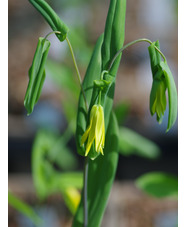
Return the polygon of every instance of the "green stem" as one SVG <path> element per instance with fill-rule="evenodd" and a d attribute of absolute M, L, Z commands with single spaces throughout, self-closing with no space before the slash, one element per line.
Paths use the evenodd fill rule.
<path fill-rule="evenodd" d="M 87 200 L 88 184 L 88 157 L 85 158 L 84 171 L 84 186 L 83 193 L 84 209 L 84 227 L 87 227 L 88 225 L 88 209 Z"/>
<path fill-rule="evenodd" d="M 45 38 L 46 40 L 48 36 L 52 34 L 61 34 L 61 32 L 59 31 L 52 31 L 46 35 Z"/>
<path fill-rule="evenodd" d="M 73 61 L 76 71 L 79 82 L 83 96 L 87 112 L 88 112 L 88 105 L 85 94 L 82 84 L 82 82 L 79 70 L 77 64 L 73 50 L 72 46 L 71 45 L 70 41 L 66 36 L 66 40 L 68 44 L 72 57 Z"/>
<path fill-rule="evenodd" d="M 111 62 L 108 68 L 108 70 L 109 72 L 114 62 L 121 52 L 123 51 L 128 47 L 134 44 L 141 42 L 148 42 L 149 44 L 153 44 L 152 43 L 149 39 L 143 38 L 141 39 L 135 40 L 125 45 L 116 53 Z M 154 46 L 156 50 L 160 53 L 166 63 L 166 59 L 163 53 L 155 46 Z"/>
<path fill-rule="evenodd" d="M 109 73 L 108 72 L 107 70 L 103 70 L 101 74 L 100 79 L 103 80 L 103 77 L 105 73 Z"/>
<path fill-rule="evenodd" d="M 87 200 L 87 196 L 88 188 L 87 190 L 88 180 L 88 157 L 85 158 L 84 171 L 84 185 L 83 194 L 84 210 L 84 227 L 88 227 L 88 209 Z M 80 73 L 77 65 L 74 53 L 70 42 L 68 38 L 66 36 L 66 40 L 68 44 L 72 57 L 73 61 L 76 71 L 77 75 L 81 88 L 81 89 L 83 96 L 87 113 L 88 113 L 88 105 L 85 94 L 82 84 Z"/>

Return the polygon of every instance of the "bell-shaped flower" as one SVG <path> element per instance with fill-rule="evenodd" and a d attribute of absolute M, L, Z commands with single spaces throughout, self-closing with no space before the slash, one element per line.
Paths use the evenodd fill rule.
<path fill-rule="evenodd" d="M 103 151 L 105 140 L 105 131 L 104 114 L 103 107 L 100 105 L 93 105 L 93 106 L 90 113 L 90 123 L 87 129 L 83 135 L 81 139 L 81 147 L 87 140 L 86 147 L 85 156 L 87 156 L 94 142 L 95 142 L 95 146 L 94 146 L 97 153 L 101 153 L 103 156 Z"/>

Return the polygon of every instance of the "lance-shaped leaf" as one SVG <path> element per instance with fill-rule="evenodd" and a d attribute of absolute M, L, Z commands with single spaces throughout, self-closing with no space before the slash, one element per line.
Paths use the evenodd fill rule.
<path fill-rule="evenodd" d="M 60 41 L 64 41 L 66 38 L 67 34 L 69 30 L 69 29 L 66 24 L 62 21 L 52 8 L 50 7 L 46 1 L 42 0 L 29 0 L 32 5 L 38 10 L 48 23 L 52 29 L 53 31 L 57 31 L 61 32 L 61 34 L 57 34 L 56 32 L 56 35 Z"/>
<path fill-rule="evenodd" d="M 47 58 L 50 45 L 50 42 L 47 40 L 41 37 L 40 37 L 38 41 L 38 42 L 35 54 L 33 60 L 32 64 L 29 70 L 29 81 L 27 89 L 25 96 L 24 103 L 25 108 L 27 109 L 28 115 L 31 114 L 34 108 L 34 107 L 38 100 L 40 96 L 42 88 L 45 78 L 45 65 Z"/>
<path fill-rule="evenodd" d="M 104 156 L 100 155 L 98 158 L 93 161 L 89 159 L 88 185 L 88 227 L 96 227 L 100 226 L 101 222 L 108 200 L 108 199 L 115 175 L 118 161 L 118 124 L 115 115 L 111 113 L 110 118 L 109 125 L 106 137 L 106 143 L 104 151 Z M 74 219 L 73 227 L 83 227 L 83 195 L 77 212 Z"/>
<path fill-rule="evenodd" d="M 110 3 L 108 14 L 105 26 L 104 37 L 103 43 L 101 51 L 102 59 L 102 71 L 107 69 L 109 64 L 119 49 L 121 49 L 124 44 L 125 32 L 125 26 L 126 4 L 126 0 L 111 0 Z M 105 118 L 105 127 L 107 130 L 109 118 L 109 112 L 110 114 L 112 108 L 114 95 L 115 87 L 115 81 L 120 62 L 121 56 L 123 54 L 120 54 L 115 61 L 109 73 L 110 74 L 104 74 L 104 79 L 109 81 L 111 76 L 114 77 L 112 81 L 113 81 L 106 95 L 104 106 Z"/>

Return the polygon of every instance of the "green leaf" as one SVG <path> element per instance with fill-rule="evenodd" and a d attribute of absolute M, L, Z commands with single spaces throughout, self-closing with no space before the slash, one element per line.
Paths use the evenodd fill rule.
<path fill-rule="evenodd" d="M 47 59 L 47 61 L 46 68 L 49 73 L 49 75 L 52 80 L 61 90 L 69 95 L 71 94 L 76 101 L 78 100 L 77 97 L 79 93 L 80 87 L 79 89 L 79 85 L 77 82 L 74 78 L 73 71 L 72 69 L 68 67 L 50 59 Z"/>
<path fill-rule="evenodd" d="M 54 31 L 58 31 L 62 33 L 60 34 L 56 34 L 56 35 L 60 41 L 64 41 L 66 38 L 67 34 L 69 30 L 69 29 L 66 24 L 62 21 L 52 8 L 50 7 L 46 1 L 42 0 L 29 0 L 29 1 L 40 13 L 48 23 L 52 29 Z"/>
<path fill-rule="evenodd" d="M 86 129 L 89 116 L 92 106 L 96 103 L 98 96 L 98 89 L 93 89 L 93 80 L 99 80 L 102 72 L 107 69 L 108 64 L 112 59 L 119 49 L 123 46 L 124 40 L 125 16 L 126 4 L 126 0 L 111 0 L 105 28 L 104 37 L 102 34 L 99 38 L 97 42 L 91 59 L 88 67 L 86 73 L 83 83 L 83 87 L 87 101 L 89 105 L 89 110 L 87 114 L 87 112 L 82 93 L 80 94 L 79 101 L 77 121 L 76 138 L 77 149 L 79 154 L 85 156 L 85 149 L 80 146 L 80 141 L 82 136 Z M 116 59 L 110 72 L 105 74 L 103 79 L 107 81 L 112 81 L 108 91 L 105 95 L 104 102 L 104 112 L 105 128 L 107 132 L 108 126 L 113 103 L 115 84 L 115 79 L 119 66 L 121 55 Z"/>
<path fill-rule="evenodd" d="M 120 154 L 127 156 L 129 155 L 133 155 L 133 154 L 141 156 L 141 157 L 153 159 L 158 158 L 160 154 L 160 150 L 158 146 L 153 142 L 140 135 L 132 130 L 125 127 L 120 127 L 119 140 L 119 148 Z"/>
<path fill-rule="evenodd" d="M 33 208 L 21 200 L 16 196 L 14 195 L 9 191 L 8 194 L 8 201 L 9 205 L 10 205 L 25 216 L 29 218 L 36 226 L 41 226 L 42 222 L 42 220 L 33 209 Z"/>
<path fill-rule="evenodd" d="M 167 197 L 172 197 L 177 198 L 178 192 L 178 182 L 177 177 L 176 177 L 172 175 L 161 172 L 150 172 L 152 173 L 148 173 L 141 176 L 136 180 L 136 184 L 138 188 L 142 190 L 146 193 L 153 196 L 158 198 Z"/>
<path fill-rule="evenodd" d="M 113 58 L 117 52 L 118 50 L 122 48 L 124 44 L 125 32 L 125 26 L 126 4 L 126 0 L 111 0 L 110 3 L 109 9 L 105 26 L 104 37 L 101 51 L 102 61 L 102 71 L 107 69 L 108 65 Z M 110 74 L 104 74 L 104 75 L 103 79 L 108 80 L 110 80 L 110 77 L 114 77 L 112 81 L 113 81 L 106 95 L 104 106 L 105 118 L 105 128 L 107 129 L 109 122 L 109 114 L 111 113 L 113 102 L 115 87 L 115 81 L 120 62 L 120 61 L 122 54 L 120 54 L 115 61 L 109 73 Z"/>
<path fill-rule="evenodd" d="M 31 114 L 34 108 L 34 107 L 38 100 L 40 96 L 42 88 L 45 78 L 45 69 L 44 69 L 48 53 L 50 45 L 50 42 L 47 40 L 41 37 L 40 37 L 38 41 L 38 42 L 35 54 L 33 60 L 32 64 L 29 70 L 29 81 L 27 89 L 25 96 L 24 103 L 25 108 L 27 109 L 28 115 Z"/>
<path fill-rule="evenodd" d="M 77 166 L 76 160 L 73 155 L 70 155 L 69 150 L 65 146 L 63 142 L 59 137 L 54 134 L 50 132 L 44 131 L 39 131 L 34 142 L 32 153 L 32 167 L 33 179 L 37 194 L 40 199 L 45 199 L 49 194 L 55 193 L 63 188 L 71 186 L 77 187 L 79 188 L 82 184 L 82 175 L 78 173 L 77 174 L 71 173 L 62 173 L 58 171 L 54 168 L 54 163 L 60 167 L 65 169 L 69 169 L 69 167 L 73 168 L 73 165 Z"/>
<path fill-rule="evenodd" d="M 167 132 L 173 126 L 177 118 L 177 93 L 176 86 L 174 80 L 174 79 L 170 70 L 167 64 L 168 63 L 162 62 L 161 61 L 160 65 L 164 73 L 165 78 L 168 89 L 168 93 L 169 107 L 169 114 L 168 121 Z"/>
<path fill-rule="evenodd" d="M 88 226 L 91 227 L 96 227 L 100 226 L 101 222 L 107 203 L 110 192 L 114 179 L 116 171 L 118 160 L 118 124 L 115 115 L 111 113 L 110 121 L 106 137 L 106 142 L 104 152 L 104 156 L 100 156 L 93 161 L 89 159 L 88 182 L 88 221 L 89 219 Z M 73 227 L 83 227 L 83 196 L 81 202 L 73 222 Z"/>
<path fill-rule="evenodd" d="M 104 37 L 104 39 L 101 52 L 102 56 L 102 66 L 103 70 L 107 70 L 108 65 L 115 55 L 119 49 L 121 49 L 124 43 L 125 33 L 125 25 L 126 5 L 126 0 L 111 0 L 110 3 L 109 9 L 105 26 Z M 112 68 L 110 72 L 111 75 L 115 76 L 117 73 L 118 68 L 120 63 L 121 53 L 114 63 Z"/>

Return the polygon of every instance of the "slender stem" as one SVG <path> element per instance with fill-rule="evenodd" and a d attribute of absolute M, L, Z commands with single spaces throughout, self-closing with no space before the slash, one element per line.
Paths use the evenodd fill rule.
<path fill-rule="evenodd" d="M 84 184 L 83 195 L 84 211 L 84 227 L 88 227 L 88 209 L 87 198 L 88 186 L 87 188 L 88 180 L 88 157 L 85 158 L 84 171 Z M 76 61 L 72 46 L 68 38 L 66 36 L 66 40 L 68 44 L 72 57 L 73 61 L 76 71 L 77 75 L 81 88 L 81 89 L 83 96 L 87 113 L 88 113 L 88 105 L 85 94 L 82 84 L 82 82 L 80 74 Z"/>
<path fill-rule="evenodd" d="M 88 207 L 87 202 L 88 182 L 88 157 L 85 158 L 84 171 L 84 184 L 83 195 L 84 199 L 83 197 L 84 203 L 84 227 L 87 227 L 88 225 Z"/>
<path fill-rule="evenodd" d="M 148 42 L 149 44 L 153 44 L 152 43 L 149 39 L 143 38 L 141 39 L 135 40 L 125 45 L 116 53 L 111 62 L 108 68 L 108 70 L 109 72 L 114 62 L 121 52 L 123 51 L 128 47 L 134 44 L 141 42 Z M 166 59 L 163 53 L 155 46 L 154 46 L 156 50 L 160 53 L 166 63 Z"/>
<path fill-rule="evenodd" d="M 73 61 L 76 71 L 77 75 L 80 85 L 84 100 L 87 112 L 88 112 L 88 105 L 85 94 L 82 84 L 82 82 L 79 70 L 77 64 L 73 50 L 72 46 L 71 45 L 70 41 L 66 36 L 66 40 L 68 44 L 72 57 Z"/>
<path fill-rule="evenodd" d="M 48 36 L 52 34 L 61 34 L 61 32 L 59 31 L 52 31 L 46 35 L 45 38 L 46 40 Z"/>

